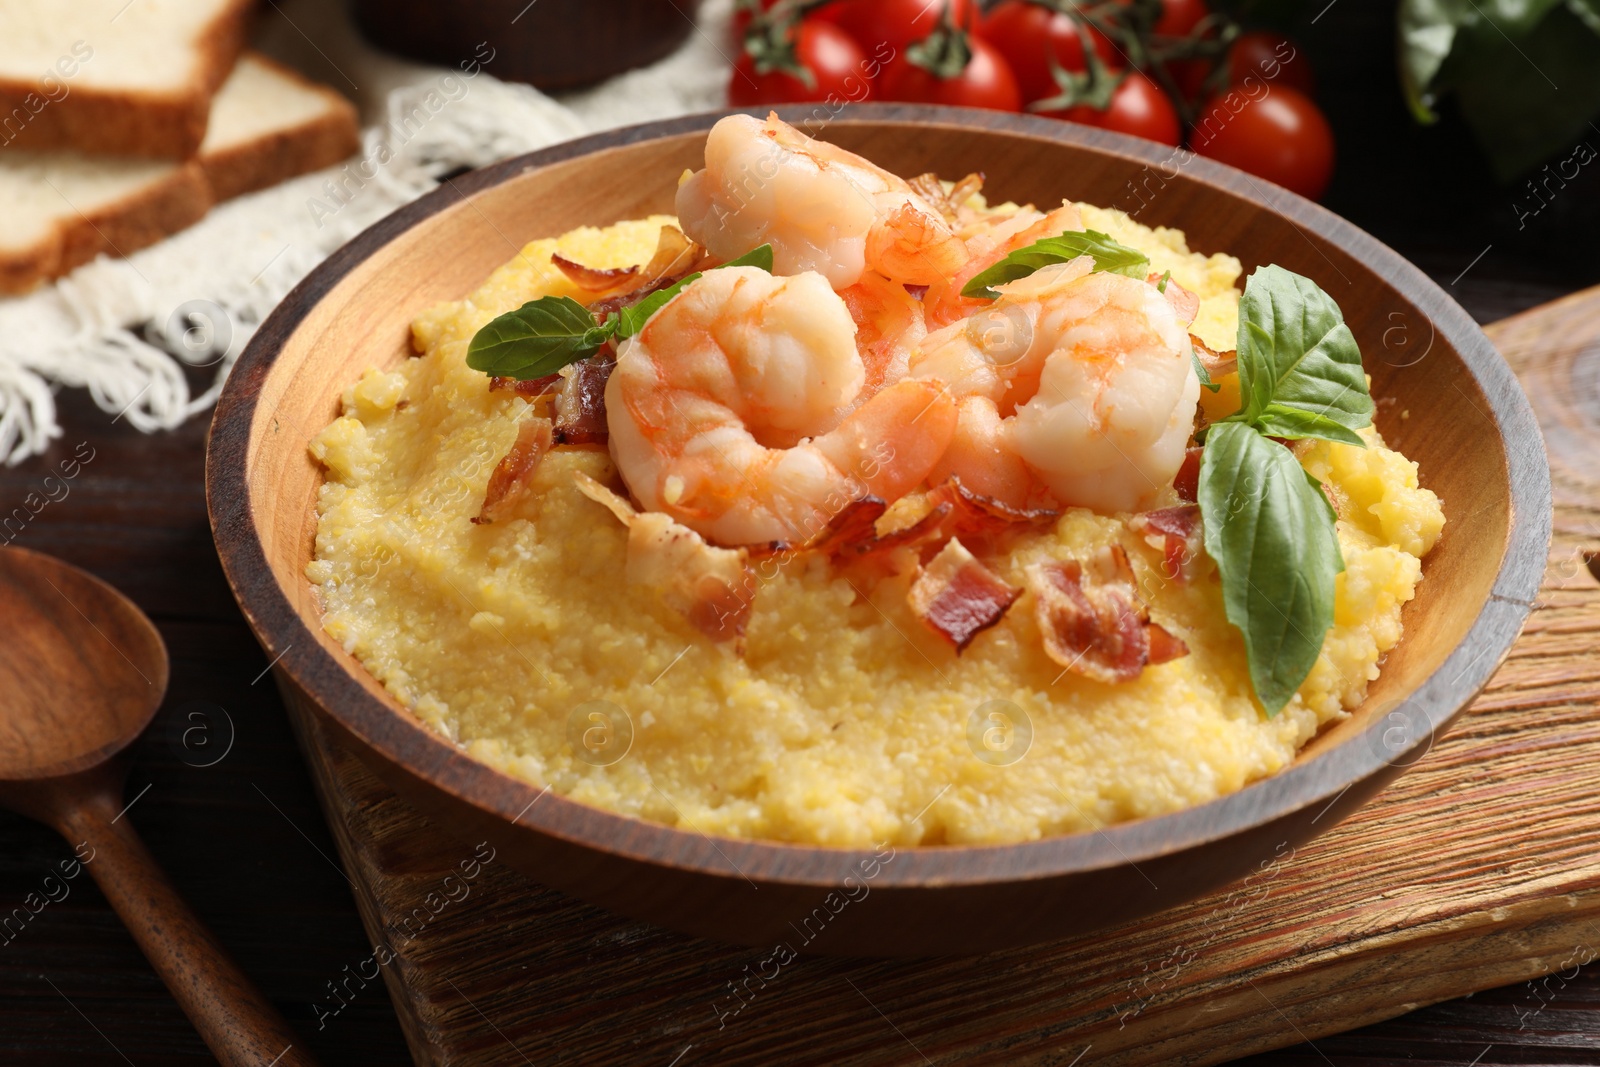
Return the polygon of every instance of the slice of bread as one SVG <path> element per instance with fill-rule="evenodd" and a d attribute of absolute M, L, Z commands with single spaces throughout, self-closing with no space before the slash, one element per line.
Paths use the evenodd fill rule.
<path fill-rule="evenodd" d="M 88 153 L 186 160 L 196 152 L 205 136 L 211 103 L 242 50 L 253 0 L 4 0 L 0 5 L 0 146 L 44 150 L 66 148 Z"/>
<path fill-rule="evenodd" d="M 89 156 L 76 152 L 34 152 L 0 148 L 0 203 L 5 204 L 6 226 L 0 233 L 0 293 L 20 293 L 47 279 L 58 277 L 103 253 L 123 257 L 197 221 L 216 203 L 340 161 L 359 150 L 359 132 L 354 108 L 344 97 L 252 52 L 243 57 L 218 94 L 199 157 L 179 162 Z"/>
<path fill-rule="evenodd" d="M 260 54 L 251 52 L 244 55 L 215 99 L 209 126 L 198 157 L 216 201 L 226 200 L 332 164 L 356 153 L 361 145 L 356 108 L 338 92 L 313 82 Z"/>

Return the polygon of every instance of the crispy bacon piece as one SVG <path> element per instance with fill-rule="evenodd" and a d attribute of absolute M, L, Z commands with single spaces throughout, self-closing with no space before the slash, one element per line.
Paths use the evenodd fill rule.
<path fill-rule="evenodd" d="M 1195 335 L 1191 333 L 1190 340 L 1196 355 L 1202 365 L 1213 379 L 1235 373 L 1237 369 L 1237 353 L 1233 350 L 1219 353 L 1211 349 Z"/>
<path fill-rule="evenodd" d="M 1109 685 L 1137 679 L 1146 665 L 1158 664 L 1189 654 L 1186 644 L 1149 618 L 1147 609 L 1138 594 L 1129 560 L 1120 546 L 1113 545 L 1098 554 L 1087 566 L 1074 559 L 1032 565 L 1027 571 L 1028 586 L 1035 598 L 1035 613 L 1046 653 L 1055 662 L 1072 671 Z"/>
<path fill-rule="evenodd" d="M 605 402 L 606 384 L 616 364 L 608 353 L 575 363 L 556 394 L 554 402 L 554 417 L 555 442 L 566 444 L 583 444 L 604 443 L 609 439 Z"/>
<path fill-rule="evenodd" d="M 680 613 L 703 634 L 717 642 L 734 640 L 739 651 L 753 605 L 755 578 L 748 565 L 748 552 L 709 545 L 699 534 L 660 512 L 638 512 L 628 500 L 580 472 L 574 478 L 577 490 L 611 511 L 629 530 L 625 581 L 658 589 L 667 605 Z"/>
<path fill-rule="evenodd" d="M 558 253 L 553 253 L 551 258 L 554 265 L 571 281 L 581 289 L 591 292 L 613 291 L 627 285 L 640 275 L 642 268 L 638 265 L 621 268 L 597 268 L 581 264 Z"/>
<path fill-rule="evenodd" d="M 1029 525 L 1036 525 L 1052 522 L 1061 515 L 1063 509 L 1050 507 L 1028 508 L 1015 508 L 996 499 L 967 489 L 957 478 L 951 477 L 932 490 L 930 496 L 937 502 L 950 502 L 953 514 L 945 532 L 951 537 L 966 537 L 970 540 L 985 539 Z"/>
<path fill-rule="evenodd" d="M 1198 313 L 1200 302 L 1198 296 L 1168 277 L 1163 294 L 1182 324 L 1187 326 L 1193 322 Z M 1146 280 L 1150 285 L 1159 285 L 1164 274 L 1151 273 Z"/>
<path fill-rule="evenodd" d="M 681 271 L 680 278 L 689 272 L 705 255 L 704 250 L 674 226 L 663 226 L 659 233 L 657 246 L 649 262 L 643 265 L 612 268 L 598 268 L 579 263 L 559 253 L 552 254 L 551 261 L 570 281 L 588 294 L 592 302 L 606 297 L 619 302 L 601 308 L 599 301 L 590 305 L 599 312 L 598 318 L 629 303 L 653 290 L 671 282 L 661 280 L 676 271 Z"/>
<path fill-rule="evenodd" d="M 1174 479 L 1173 486 L 1180 499 L 1192 503 L 1197 501 L 1200 464 L 1204 448 L 1192 447 L 1186 450 L 1185 456 Z"/>
<path fill-rule="evenodd" d="M 1163 553 L 1162 575 L 1168 579 L 1186 583 L 1192 576 L 1193 564 L 1199 553 L 1201 543 L 1200 511 L 1196 504 L 1184 504 L 1133 516 L 1129 521 L 1130 529 L 1144 537 L 1147 543 Z"/>
<path fill-rule="evenodd" d="M 623 292 L 614 292 L 589 305 L 597 320 L 602 321 L 611 313 L 638 302 L 650 294 L 675 284 L 691 274 L 715 265 L 715 259 L 701 246 L 689 239 L 678 228 L 667 226 L 662 228 L 655 253 L 633 280 L 637 283 Z"/>
<path fill-rule="evenodd" d="M 975 558 L 957 539 L 952 538 L 924 568 L 908 592 L 908 602 L 913 612 L 954 647 L 959 655 L 980 632 L 997 624 L 1022 591 L 1007 584 Z"/>
<path fill-rule="evenodd" d="M 490 474 L 486 489 L 485 498 L 478 515 L 470 520 L 475 524 L 489 524 L 507 517 L 511 514 L 545 454 L 549 451 L 552 443 L 552 425 L 548 419 L 534 417 L 524 421 L 512 446 Z"/>
<path fill-rule="evenodd" d="M 1019 510 L 967 489 L 953 477 L 921 496 L 921 512 L 915 519 L 883 533 L 877 527 L 888 506 L 882 499 L 868 496 L 852 502 L 836 514 L 825 529 L 799 549 L 824 553 L 839 566 L 856 569 L 863 564 L 882 568 L 895 550 L 907 547 L 920 548 L 925 561 L 933 551 L 955 538 L 964 538 L 971 544 L 988 545 L 1004 534 L 1027 525 L 1052 521 L 1060 515 L 1059 509 Z M 763 546 L 746 546 L 757 558 L 791 550 L 791 545 L 776 543 Z"/>
<path fill-rule="evenodd" d="M 551 374 L 539 378 L 521 381 L 513 378 L 500 376 L 490 376 L 490 392 L 510 391 L 519 396 L 530 399 L 549 393 L 560 380 L 559 374 Z"/>
<path fill-rule="evenodd" d="M 836 561 L 848 563 L 878 558 L 903 546 L 920 544 L 937 535 L 940 524 L 951 512 L 950 504 L 941 502 L 913 523 L 880 535 L 875 525 L 889 507 L 882 499 L 870 496 L 854 501 L 837 514 L 824 531 L 805 546 L 808 550 L 822 552 Z"/>

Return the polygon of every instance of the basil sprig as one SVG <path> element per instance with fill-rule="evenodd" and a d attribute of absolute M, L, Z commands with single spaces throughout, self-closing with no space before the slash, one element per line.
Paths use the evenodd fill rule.
<path fill-rule="evenodd" d="M 1373 403 L 1368 391 L 1359 348 L 1336 303 L 1312 281 L 1277 266 L 1265 266 L 1251 276 L 1241 299 L 1237 351 L 1242 409 L 1228 420 L 1249 423 L 1268 435 L 1284 438 L 1323 438 L 1362 447 L 1364 441 L 1353 431 L 1371 424 Z"/>
<path fill-rule="evenodd" d="M 1242 410 L 1207 429 L 1198 486 L 1205 547 L 1219 569 L 1227 618 L 1243 635 L 1253 689 L 1269 718 L 1283 709 L 1312 670 L 1333 622 L 1336 577 L 1345 567 L 1336 532 L 1337 516 L 1319 484 L 1275 438 L 1317 438 L 1364 446 L 1356 430 L 1371 424 L 1372 405 L 1357 346 L 1335 302 L 1310 280 L 1273 265 L 1251 275 L 1241 301 L 1237 344 Z"/>
<path fill-rule="evenodd" d="M 466 359 L 468 367 L 498 377 L 529 380 L 547 376 L 570 364 L 592 356 L 613 338 L 624 339 L 639 333 L 651 316 L 702 275 L 696 272 L 596 322 L 594 315 L 583 305 L 570 297 L 543 296 L 495 318 L 473 336 Z M 774 261 L 771 244 L 765 244 L 719 267 L 754 266 L 770 272 Z"/>
<path fill-rule="evenodd" d="M 1094 258 L 1096 270 L 1123 274 L 1143 280 L 1148 274 L 1149 260 L 1142 252 L 1119 243 L 1106 234 L 1091 230 L 1062 232 L 1059 236 L 1042 239 L 1011 253 L 995 264 L 976 275 L 963 288 L 960 295 L 971 298 L 994 299 L 1000 295 L 992 287 L 1023 278 L 1046 266 L 1067 262 L 1086 254 Z"/>

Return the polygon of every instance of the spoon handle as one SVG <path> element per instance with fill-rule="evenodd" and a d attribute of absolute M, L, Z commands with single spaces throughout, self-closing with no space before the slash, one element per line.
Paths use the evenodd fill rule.
<path fill-rule="evenodd" d="M 60 815 L 57 827 L 72 845 L 83 841 L 91 850 L 86 867 L 218 1061 L 228 1067 L 315 1067 L 314 1059 L 277 1010 L 253 984 L 175 890 L 135 832 L 129 820 L 118 811 L 119 797 L 96 790 Z"/>

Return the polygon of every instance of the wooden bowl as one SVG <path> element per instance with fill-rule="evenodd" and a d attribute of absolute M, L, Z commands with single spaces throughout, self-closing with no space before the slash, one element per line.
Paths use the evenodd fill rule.
<path fill-rule="evenodd" d="M 841 908 L 841 879 L 871 862 L 872 852 L 709 837 L 611 813 L 551 794 L 475 761 L 415 719 L 319 626 L 319 606 L 304 573 L 315 535 L 314 497 L 323 475 L 306 442 L 337 414 L 341 391 L 368 366 L 393 366 L 409 357 L 409 322 L 426 307 L 465 296 L 527 240 L 671 209 L 678 174 L 699 164 L 713 114 L 655 123 L 582 139 L 465 175 L 375 225 L 316 269 L 274 310 L 238 363 L 217 406 L 208 455 L 208 495 L 216 542 L 230 582 L 290 701 L 321 716 L 393 786 L 465 841 L 490 840 L 503 856 L 538 880 L 599 905 L 687 932 L 768 947 L 820 926 L 807 951 L 851 954 L 934 954 L 984 951 L 1087 931 L 1191 899 L 1334 824 L 1421 754 L 1489 679 L 1519 632 L 1543 573 L 1551 522 L 1550 479 L 1533 413 L 1511 372 L 1470 318 L 1427 277 L 1385 246 L 1316 205 L 1233 170 L 1140 141 L 1032 117 L 913 106 L 857 105 L 828 122 L 821 135 L 902 174 L 985 172 L 993 195 L 1045 204 L 1065 196 L 1134 211 L 1141 222 L 1184 227 L 1195 249 L 1235 253 L 1248 269 L 1274 262 L 1313 278 L 1339 301 L 1366 357 L 1383 433 L 1420 465 L 1424 483 L 1441 495 L 1450 522 L 1404 615 L 1406 634 L 1360 709 L 1313 741 L 1285 771 L 1212 803 L 1099 831 L 1004 846 L 901 849 Z"/>

